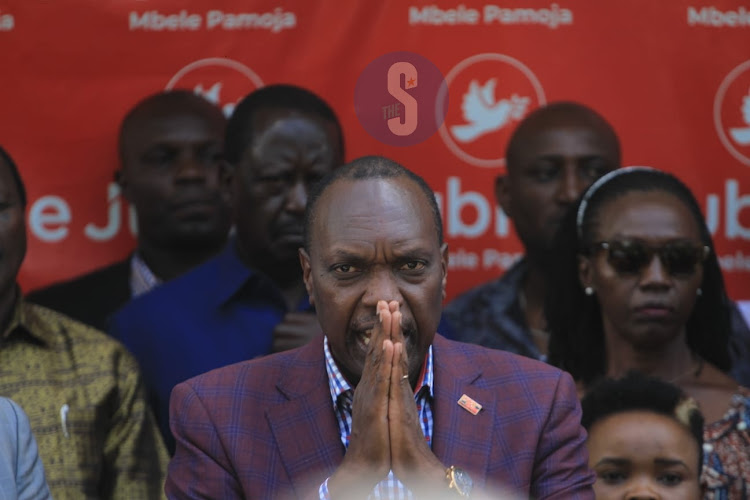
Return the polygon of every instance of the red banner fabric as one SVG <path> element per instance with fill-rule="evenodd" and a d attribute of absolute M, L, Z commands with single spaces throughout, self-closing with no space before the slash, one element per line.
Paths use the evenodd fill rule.
<path fill-rule="evenodd" d="M 504 170 L 504 147 L 515 124 L 529 111 L 550 100 L 577 100 L 598 110 L 614 125 L 622 140 L 625 164 L 648 165 L 676 173 L 689 184 L 703 205 L 733 299 L 750 299 L 750 3 L 714 1 L 588 0 L 416 1 L 310 1 L 284 2 L 236 0 L 197 1 L 146 0 L 0 0 L 0 141 L 17 160 L 29 192 L 28 220 L 29 250 L 20 278 L 26 290 L 109 263 L 131 251 L 135 226 L 112 181 L 117 164 L 116 135 L 121 118 L 138 99 L 167 87 L 198 90 L 230 112 L 237 100 L 260 85 L 284 82 L 305 86 L 327 99 L 339 114 L 345 130 L 348 160 L 368 153 L 391 157 L 425 177 L 439 195 L 451 256 L 448 298 L 501 274 L 522 250 L 511 226 L 493 200 L 493 179 Z M 430 61 L 445 77 L 449 97 L 443 125 L 421 143 L 405 146 L 381 141 L 370 135 L 355 113 L 355 89 L 359 76 L 377 58 L 394 51 L 414 52 Z M 509 112 L 491 126 L 474 126 L 461 104 L 473 93 L 487 97 L 489 109 L 502 101 Z"/>

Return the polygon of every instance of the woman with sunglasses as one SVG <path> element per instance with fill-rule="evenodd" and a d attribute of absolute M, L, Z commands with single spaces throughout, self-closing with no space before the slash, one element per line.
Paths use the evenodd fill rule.
<path fill-rule="evenodd" d="M 574 211 L 570 213 L 558 235 L 558 264 L 551 275 L 552 290 L 548 298 L 547 317 L 550 327 L 550 362 L 570 372 L 579 384 L 582 393 L 601 377 L 619 378 L 633 369 L 677 385 L 698 402 L 706 420 L 703 480 L 707 498 L 747 498 L 750 493 L 750 390 L 741 387 L 728 374 L 730 367 L 729 344 L 730 319 L 729 304 L 712 241 L 699 206 L 689 189 L 673 175 L 644 167 L 632 167 L 614 171 L 602 177 L 589 188 Z"/>

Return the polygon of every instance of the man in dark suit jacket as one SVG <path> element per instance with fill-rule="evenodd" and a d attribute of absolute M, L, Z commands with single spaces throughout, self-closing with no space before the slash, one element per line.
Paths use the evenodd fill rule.
<path fill-rule="evenodd" d="M 178 276 L 219 252 L 226 242 L 230 226 L 228 175 L 223 160 L 223 137 L 227 123 L 220 109 L 203 98 L 189 91 L 179 90 L 159 93 L 142 100 L 124 117 L 119 134 L 119 151 L 121 168 L 115 176 L 124 196 L 136 209 L 138 227 L 137 250 L 127 258 L 84 275 L 29 294 L 29 301 L 57 310 L 104 331 L 108 317 L 131 298 L 147 291 L 162 282 Z"/>
<path fill-rule="evenodd" d="M 436 334 L 447 277 L 448 251 L 443 241 L 441 218 L 433 193 L 423 179 L 386 158 L 366 156 L 330 173 L 309 196 L 306 214 L 304 248 L 299 251 L 305 283 L 325 336 L 295 350 L 222 368 L 181 383 L 173 391 L 170 410 L 171 426 L 178 445 L 167 476 L 166 491 L 169 498 L 352 498 L 376 492 L 383 498 L 402 498 L 405 493 L 424 499 L 442 495 L 467 496 L 501 487 L 541 499 L 593 499 L 592 484 L 575 386 L 570 376 L 545 364 L 500 351 L 451 342 Z"/>
<path fill-rule="evenodd" d="M 57 283 L 46 288 L 29 293 L 27 297 L 28 301 L 63 313 L 70 317 L 104 331 L 106 327 L 108 317 L 131 298 L 130 278 L 131 268 L 131 256 L 108 266 L 104 267 L 65 282 Z"/>

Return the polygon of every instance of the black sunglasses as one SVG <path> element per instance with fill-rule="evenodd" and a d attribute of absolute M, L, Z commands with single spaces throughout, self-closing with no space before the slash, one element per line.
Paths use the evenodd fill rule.
<path fill-rule="evenodd" d="M 698 265 L 708 257 L 710 250 L 708 246 L 682 241 L 669 242 L 658 246 L 653 246 L 637 240 L 615 240 L 594 243 L 591 248 L 591 255 L 603 250 L 607 252 L 607 261 L 619 275 L 636 275 L 641 273 L 645 267 L 651 263 L 655 254 L 659 256 L 660 261 L 670 275 L 676 277 L 688 277 L 694 274 Z"/>

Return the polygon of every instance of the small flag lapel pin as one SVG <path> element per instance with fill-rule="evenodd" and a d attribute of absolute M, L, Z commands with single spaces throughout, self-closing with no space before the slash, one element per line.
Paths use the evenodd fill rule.
<path fill-rule="evenodd" d="M 469 412 L 473 415 L 477 415 L 482 408 L 482 405 L 478 403 L 474 400 L 465 394 L 464 393 L 458 401 L 459 406 L 460 406 Z"/>

